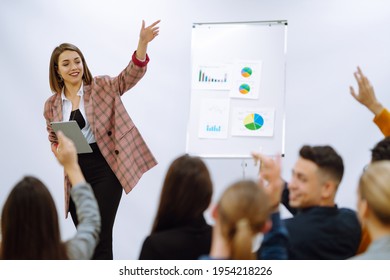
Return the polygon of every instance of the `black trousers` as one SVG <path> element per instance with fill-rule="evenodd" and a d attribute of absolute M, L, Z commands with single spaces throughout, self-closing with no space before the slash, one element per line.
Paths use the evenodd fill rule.
<path fill-rule="evenodd" d="M 94 153 L 79 154 L 78 157 L 79 164 L 86 180 L 91 186 L 94 192 L 100 210 L 101 218 L 101 230 L 99 243 L 97 245 L 92 259 L 101 260 L 113 260 L 113 251 L 112 247 L 113 239 L 113 227 L 117 211 L 122 194 L 123 188 L 115 175 L 102 155 L 96 143 L 90 145 Z M 78 221 L 74 202 L 70 199 L 69 209 L 74 224 L 77 228 Z"/>

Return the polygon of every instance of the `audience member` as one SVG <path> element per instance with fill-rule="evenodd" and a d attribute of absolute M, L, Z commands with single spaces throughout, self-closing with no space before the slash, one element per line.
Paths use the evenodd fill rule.
<path fill-rule="evenodd" d="M 343 176 L 344 168 L 342 159 L 331 146 L 303 146 L 299 153 L 299 157 L 292 171 L 292 179 L 287 185 L 280 176 L 274 176 L 273 184 L 285 185 L 281 201 L 294 216 L 284 221 L 289 234 L 289 259 L 346 259 L 356 254 L 361 238 L 361 226 L 355 212 L 349 209 L 338 207 L 335 202 L 336 193 Z M 263 175 L 278 169 L 278 164 L 269 158 L 262 162 Z"/>
<path fill-rule="evenodd" d="M 390 161 L 382 160 L 371 164 L 368 166 L 361 176 L 358 188 L 358 212 L 359 218 L 367 229 L 372 240 L 372 241 L 367 250 L 363 253 L 352 258 L 353 259 L 365 260 L 372 259 L 390 259 Z"/>
<path fill-rule="evenodd" d="M 385 160 L 390 160 L 390 137 L 386 137 L 377 143 L 371 151 L 371 162 L 375 162 Z M 371 238 L 367 229 L 363 223 L 362 232 L 362 236 L 359 248 L 356 254 L 360 254 L 364 252 L 368 247 L 371 242 Z"/>
<path fill-rule="evenodd" d="M 256 259 L 255 255 L 252 251 L 252 243 L 256 234 L 267 230 L 270 225 L 269 222 L 270 207 L 266 196 L 263 190 L 257 186 L 256 182 L 250 181 L 239 181 L 226 189 L 214 210 L 212 215 L 215 220 L 215 224 L 213 230 L 212 244 L 209 257 L 204 256 L 202 259 L 226 259 L 241 260 Z"/>
<path fill-rule="evenodd" d="M 380 103 L 376 97 L 373 87 L 366 76 L 363 73 L 359 66 L 354 74 L 354 75 L 358 83 L 359 92 L 357 94 L 352 86 L 350 86 L 351 95 L 360 103 L 369 109 L 374 115 L 374 121 L 381 131 L 386 137 L 390 136 L 390 112 Z M 388 146 L 389 139 L 384 139 L 382 143 L 377 143 L 380 145 L 372 151 L 372 161 L 370 162 L 375 162 L 377 160 L 390 160 L 390 152 Z M 362 232 L 362 239 L 358 250 L 358 254 L 363 253 L 368 247 L 371 241 L 369 234 L 365 227 L 363 225 Z"/>
<path fill-rule="evenodd" d="M 163 185 L 157 213 L 154 222 L 151 234 L 145 239 L 138 259 L 172 260 L 184 260 L 197 259 L 200 255 L 209 253 L 211 241 L 211 226 L 206 223 L 204 216 L 204 212 L 208 207 L 211 201 L 213 190 L 212 183 L 209 172 L 205 164 L 200 158 L 187 155 L 183 155 L 174 160 L 168 170 Z"/>
<path fill-rule="evenodd" d="M 213 230 L 212 242 L 210 254 L 202 256 L 200 259 L 222 259 L 245 260 L 256 259 L 256 255 L 252 249 L 252 245 L 257 234 L 266 232 L 271 228 L 267 238 L 263 241 L 264 250 L 260 257 L 261 258 L 265 257 L 271 259 L 286 259 L 287 255 L 287 249 L 284 240 L 286 240 L 287 232 L 280 220 L 279 212 L 277 212 L 278 204 L 275 206 L 267 195 L 264 188 L 260 183 L 260 186 L 253 181 L 247 180 L 242 180 L 232 185 L 225 190 L 217 205 L 213 211 L 213 216 L 215 223 Z M 274 225 L 270 220 L 270 215 L 272 211 L 276 211 L 273 215 Z M 280 198 L 280 191 L 278 195 Z"/>
<path fill-rule="evenodd" d="M 390 112 L 380 103 L 376 97 L 375 92 L 373 87 L 367 78 L 363 73 L 359 67 L 358 68 L 354 75 L 358 83 L 359 90 L 357 94 L 352 86 L 350 86 L 350 91 L 352 96 L 360 103 L 369 109 L 374 115 L 374 120 L 375 124 L 379 127 L 384 136 L 390 136 Z"/>
<path fill-rule="evenodd" d="M 90 185 L 86 182 L 77 161 L 77 156 L 74 144 L 61 132 L 57 132 L 59 146 L 54 152 L 58 160 L 68 175 L 72 186 L 70 194 L 76 205 L 78 218 L 80 222 L 75 236 L 65 243 L 61 242 L 57 211 L 51 194 L 45 185 L 37 178 L 30 176 L 26 176 L 13 188 L 4 205 L 1 217 L 1 228 L 2 242 L 0 248 L 0 259 L 17 260 L 83 259 L 90 259 L 94 251 L 100 231 L 100 216 L 97 203 Z"/>

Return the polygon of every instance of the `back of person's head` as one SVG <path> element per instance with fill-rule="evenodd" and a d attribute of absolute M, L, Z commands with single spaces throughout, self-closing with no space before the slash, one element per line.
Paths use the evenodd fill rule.
<path fill-rule="evenodd" d="M 211 201 L 213 190 L 211 178 L 208 169 L 203 161 L 198 157 L 194 157 L 187 155 L 183 155 L 173 161 L 168 170 L 163 185 L 158 210 L 153 227 L 152 232 L 162 231 L 184 225 L 195 219 L 203 218 L 203 213 L 208 207 Z"/>
<path fill-rule="evenodd" d="M 371 151 L 371 162 L 374 162 L 382 160 L 390 160 L 390 137 L 387 137 L 377 143 Z"/>
<path fill-rule="evenodd" d="M 60 259 L 67 259 L 65 248 L 61 240 L 57 212 L 55 204 L 49 191 L 43 183 L 38 179 L 34 177 L 26 176 L 13 188 L 6 201 L 3 208 L 1 218 L 1 230 L 2 240 L 0 252 L 1 259 L 33 259 L 37 260 Z"/>
<path fill-rule="evenodd" d="M 317 165 L 321 173 L 320 175 L 326 179 L 332 179 L 335 183 L 336 187 L 339 185 L 343 177 L 344 169 L 343 161 L 341 157 L 332 147 L 328 146 L 311 146 L 305 145 L 300 149 L 299 154 L 301 158 L 311 161 Z"/>
<path fill-rule="evenodd" d="M 265 225 L 269 218 L 270 210 L 268 199 L 264 191 L 254 181 L 242 180 L 232 185 L 225 190 L 218 204 L 217 209 L 218 213 L 217 215 L 219 224 L 221 228 L 221 232 L 225 240 L 227 240 L 231 249 L 231 259 L 255 259 L 255 256 L 252 252 L 252 247 L 253 237 L 258 233 L 264 229 Z"/>
<path fill-rule="evenodd" d="M 58 73 L 58 64 L 59 56 L 65 51 L 73 51 L 77 52 L 81 59 L 82 60 L 84 73 L 82 78 L 84 83 L 88 85 L 91 84 L 93 78 L 91 73 L 88 67 L 85 59 L 83 54 L 78 47 L 72 44 L 68 43 L 63 43 L 58 46 L 54 48 L 50 59 L 49 70 L 49 79 L 50 87 L 53 93 L 60 93 L 64 86 L 64 82 Z"/>
<path fill-rule="evenodd" d="M 358 189 L 360 200 L 366 201 L 367 205 L 375 216 L 383 225 L 390 226 L 390 161 L 385 160 L 371 163 L 363 173 L 359 181 L 359 185 Z"/>

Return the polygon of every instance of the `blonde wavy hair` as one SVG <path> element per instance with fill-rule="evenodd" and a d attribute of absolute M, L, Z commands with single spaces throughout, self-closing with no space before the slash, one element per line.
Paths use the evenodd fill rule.
<path fill-rule="evenodd" d="M 360 178 L 358 190 L 361 199 L 366 201 L 368 206 L 372 211 L 379 221 L 385 225 L 390 225 L 390 160 L 383 160 L 377 162 L 371 163 L 366 169 Z"/>

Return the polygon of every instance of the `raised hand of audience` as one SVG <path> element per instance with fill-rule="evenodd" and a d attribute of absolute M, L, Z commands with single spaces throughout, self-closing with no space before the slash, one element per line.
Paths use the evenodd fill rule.
<path fill-rule="evenodd" d="M 269 198 L 271 207 L 274 212 L 278 211 L 282 193 L 284 185 L 284 181 L 281 177 L 281 156 L 277 156 L 275 159 L 271 158 L 259 153 L 252 153 L 252 156 L 255 161 L 256 165 L 259 161 L 259 186 L 264 188 L 265 191 Z"/>
<path fill-rule="evenodd" d="M 350 85 L 350 92 L 353 97 L 360 103 L 366 107 L 375 115 L 379 114 L 384 108 L 380 102 L 376 98 L 374 89 L 367 77 L 365 76 L 360 68 L 361 67 L 357 67 L 357 71 L 353 73 L 355 74 L 354 75 L 358 84 L 358 92 L 356 92 L 354 88 Z"/>

